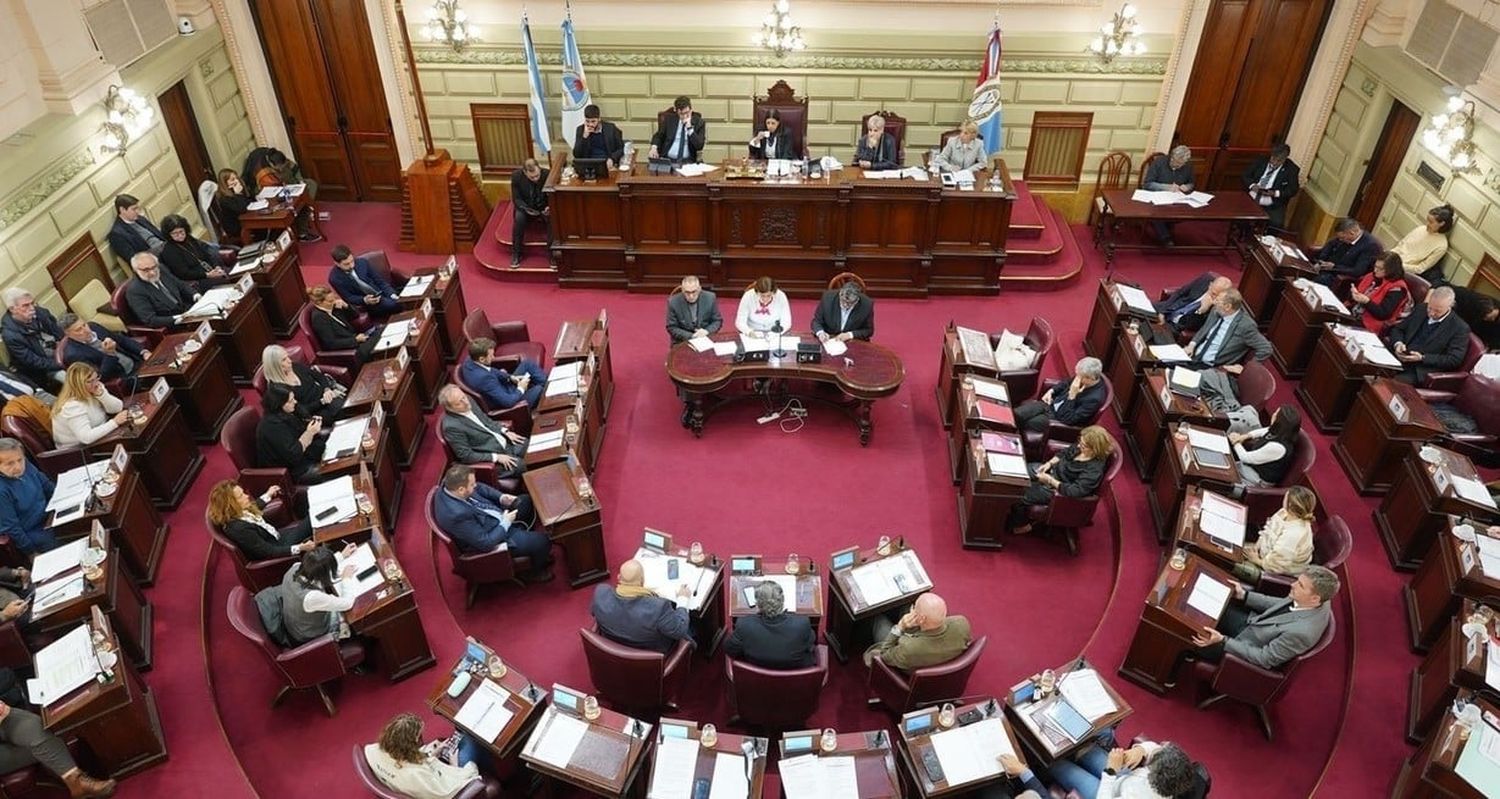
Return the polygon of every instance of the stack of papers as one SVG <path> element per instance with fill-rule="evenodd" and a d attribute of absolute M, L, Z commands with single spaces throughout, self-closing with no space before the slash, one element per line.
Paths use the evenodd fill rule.
<path fill-rule="evenodd" d="M 957 170 L 951 173 L 952 179 L 956 184 L 963 185 L 971 185 L 976 182 L 976 178 L 972 170 L 968 169 Z"/>
<path fill-rule="evenodd" d="M 825 351 L 831 356 L 837 357 L 844 355 L 847 350 L 847 344 L 834 338 L 830 337 L 823 344 Z"/>
<path fill-rule="evenodd" d="M 1200 573 L 1188 598 L 1188 606 L 1199 611 L 1212 618 L 1217 619 L 1233 593 L 1232 587 L 1219 581 L 1205 573 Z"/>
<path fill-rule="evenodd" d="M 700 746 L 698 740 L 683 738 L 665 738 L 658 746 L 648 799 L 690 799 Z"/>
<path fill-rule="evenodd" d="M 34 585 L 44 583 L 56 576 L 80 567 L 83 555 L 89 544 L 89 538 L 86 536 L 35 556 L 31 568 L 31 579 Z"/>
<path fill-rule="evenodd" d="M 534 435 L 528 440 L 527 454 L 546 451 L 562 445 L 564 438 L 564 430 L 555 430 L 550 432 Z"/>
<path fill-rule="evenodd" d="M 1218 433 L 1188 428 L 1188 442 L 1194 448 L 1224 454 L 1230 454 L 1230 444 L 1227 437 Z"/>
<path fill-rule="evenodd" d="M 1177 344 L 1153 344 L 1148 346 L 1148 350 L 1155 359 L 1164 362 L 1189 362 L 1191 357 L 1184 348 Z"/>
<path fill-rule="evenodd" d="M 62 577 L 45 584 L 36 584 L 35 595 L 30 609 L 33 619 L 52 608 L 82 596 L 85 590 L 84 578 L 81 572 L 69 577 Z"/>
<path fill-rule="evenodd" d="M 1467 742 L 1461 744 L 1463 748 L 1454 765 L 1454 772 L 1484 797 L 1500 795 L 1500 732 L 1485 721 L 1476 726 Z"/>
<path fill-rule="evenodd" d="M 93 490 L 93 486 L 105 476 L 109 469 L 109 461 L 103 460 L 70 469 L 57 477 L 53 494 L 45 508 L 46 511 L 56 511 L 57 515 L 53 522 L 55 526 L 84 516 L 86 501 Z"/>
<path fill-rule="evenodd" d="M 740 334 L 740 344 L 745 352 L 771 351 L 772 347 L 772 343 L 770 338 L 762 337 L 757 337 L 746 334 Z"/>
<path fill-rule="evenodd" d="M 997 367 L 993 349 L 988 335 L 982 331 L 963 327 L 957 327 L 956 332 L 960 341 L 967 362 L 974 365 L 987 367 L 993 369 Z"/>
<path fill-rule="evenodd" d="M 717 170 L 717 165 L 698 163 L 687 163 L 676 166 L 676 171 L 681 175 L 687 177 L 698 177 Z"/>
<path fill-rule="evenodd" d="M 1201 381 L 1201 372 L 1180 366 L 1172 368 L 1169 378 L 1170 385 L 1195 394 L 1199 389 Z"/>
<path fill-rule="evenodd" d="M 239 275 L 253 270 L 261 265 L 259 257 L 254 257 L 249 259 L 242 259 L 237 261 L 236 265 L 227 273 L 231 276 Z"/>
<path fill-rule="evenodd" d="M 1016 455 L 994 452 L 987 452 L 987 460 L 989 471 L 993 474 L 1006 475 L 1022 477 L 1029 477 L 1029 472 L 1024 457 Z"/>
<path fill-rule="evenodd" d="M 965 784 L 998 774 L 1001 769 L 998 759 L 1003 754 L 1016 754 L 999 717 L 933 734 L 929 740 L 935 752 L 947 783 L 951 787 Z"/>
<path fill-rule="evenodd" d="M 724 357 L 725 356 L 731 356 L 735 354 L 737 350 L 737 344 L 734 340 L 714 342 L 712 348 L 716 356 Z"/>
<path fill-rule="evenodd" d="M 977 396 L 994 400 L 998 402 L 1007 403 L 1009 402 L 1008 392 L 1004 383 L 986 381 L 975 379 L 974 391 Z"/>
<path fill-rule="evenodd" d="M 1490 508 L 1496 508 L 1495 502 L 1484 483 L 1459 475 L 1452 475 L 1451 482 L 1458 496 L 1470 502 Z"/>
<path fill-rule="evenodd" d="M 640 547 L 634 557 L 642 566 L 644 574 L 644 585 L 661 597 L 670 601 L 675 601 L 678 588 L 684 584 L 693 589 L 687 604 L 691 610 L 700 609 L 707 598 L 705 579 L 706 570 L 691 563 L 687 558 L 667 555 Z M 678 560 L 678 578 L 674 580 L 668 578 L 668 560 Z"/>
<path fill-rule="evenodd" d="M 1159 191 L 1151 191 L 1137 188 L 1132 195 L 1132 200 L 1153 205 L 1161 205 L 1184 204 L 1196 208 L 1205 207 L 1213 199 L 1213 195 L 1202 192 L 1194 192 L 1186 194 L 1171 190 Z"/>
<path fill-rule="evenodd" d="M 1093 722 L 1116 711 L 1118 707 L 1106 689 L 1099 675 L 1094 669 L 1086 668 L 1066 673 L 1058 682 L 1059 690 L 1063 697 L 1080 715 Z"/>
<path fill-rule="evenodd" d="M 383 351 L 398 347 L 405 343 L 410 334 L 411 320 L 402 320 L 402 321 L 387 323 L 382 330 L 374 350 Z"/>
<path fill-rule="evenodd" d="M 867 604 L 872 605 L 883 603 L 901 596 L 925 590 L 931 587 L 931 583 L 917 558 L 909 549 L 896 556 L 884 558 L 855 568 L 849 572 Z"/>
<path fill-rule="evenodd" d="M 1128 308 L 1154 317 L 1157 313 L 1148 295 L 1140 289 L 1123 283 L 1113 283 L 1115 289 Z"/>
<path fill-rule="evenodd" d="M 337 566 L 341 570 L 346 565 L 354 565 L 354 573 L 341 581 L 337 588 L 339 596 L 347 598 L 356 597 L 384 584 L 385 580 L 378 568 L 371 569 L 377 565 L 375 553 L 370 544 L 366 542 L 358 546 L 352 555 L 345 558 L 341 551 L 336 553 Z M 371 572 L 361 579 L 361 573 Z"/>
<path fill-rule="evenodd" d="M 690 338 L 688 342 L 690 347 L 697 352 L 702 352 L 714 349 L 715 342 L 706 336 Z"/>
<path fill-rule="evenodd" d="M 748 799 L 749 791 L 748 765 L 744 756 L 732 753 L 716 752 L 709 799 Z"/>
<path fill-rule="evenodd" d="M 554 380 L 563 379 L 571 379 L 576 380 L 581 371 L 581 361 L 571 361 L 567 363 L 555 365 L 548 373 L 548 379 L 549 383 Z"/>
<path fill-rule="evenodd" d="M 748 584 L 743 585 L 743 598 L 749 607 L 755 607 L 755 589 L 761 582 L 772 582 L 781 587 L 785 603 L 793 612 L 798 604 L 797 599 L 798 592 L 797 577 L 792 575 L 781 574 L 771 575 L 755 576 L 748 578 Z"/>
<path fill-rule="evenodd" d="M 92 680 L 100 670 L 98 660 L 93 648 L 89 625 L 83 624 L 38 652 L 34 658 L 37 677 L 27 681 L 27 693 L 32 702 L 45 706 Z"/>
<path fill-rule="evenodd" d="M 1479 556 L 1481 569 L 1485 575 L 1492 577 L 1500 577 L 1500 539 L 1496 539 L 1484 534 L 1480 534 L 1475 537 Z"/>
<path fill-rule="evenodd" d="M 291 198 L 299 197 L 305 189 L 305 184 L 298 184 L 290 184 L 279 186 L 269 186 L 261 189 L 257 195 L 257 199 L 269 200 L 277 198 L 285 190 Z"/>
<path fill-rule="evenodd" d="M 486 677 L 455 715 L 455 722 L 486 742 L 494 742 L 514 715 L 504 704 L 510 695 L 505 689 Z"/>
<path fill-rule="evenodd" d="M 436 279 L 436 275 L 424 275 L 411 278 L 398 294 L 402 298 L 415 298 L 420 297 L 425 293 L 427 289 Z"/>
<path fill-rule="evenodd" d="M 353 518 L 357 511 L 352 476 L 346 475 L 335 479 L 309 486 L 307 492 L 309 515 L 314 530 L 340 523 Z M 332 512 L 324 514 L 332 508 Z"/>
<path fill-rule="evenodd" d="M 230 304 L 237 302 L 241 299 L 242 293 L 236 288 L 232 286 L 221 286 L 210 289 L 206 292 L 185 312 L 180 317 L 184 319 L 206 317 L 220 317 L 226 315 Z"/>
<path fill-rule="evenodd" d="M 576 394 L 579 392 L 578 377 L 565 377 L 560 379 L 554 376 L 549 376 L 544 394 L 549 397 L 556 396 Z"/>
<path fill-rule="evenodd" d="M 559 769 L 566 768 L 573 755 L 589 729 L 589 725 L 584 721 L 571 715 L 549 708 L 549 716 L 542 721 L 529 743 L 532 756 Z"/>
<path fill-rule="evenodd" d="M 855 799 L 859 796 L 855 758 L 850 756 L 820 756 L 809 754 L 782 760 L 779 766 L 782 787 L 788 799 Z"/>
<path fill-rule="evenodd" d="M 1213 538 L 1236 547 L 1243 546 L 1246 532 L 1246 507 L 1211 492 L 1205 492 L 1202 496 L 1201 516 L 1198 523 L 1203 532 Z"/>
<path fill-rule="evenodd" d="M 329 462 L 350 455 L 358 451 L 364 434 L 369 425 L 370 417 L 367 415 L 338 421 L 332 429 L 326 442 L 322 461 Z"/>

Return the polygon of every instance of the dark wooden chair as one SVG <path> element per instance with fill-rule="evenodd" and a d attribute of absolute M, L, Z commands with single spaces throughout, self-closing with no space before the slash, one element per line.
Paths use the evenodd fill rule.
<path fill-rule="evenodd" d="M 881 116 L 885 121 L 885 132 L 891 135 L 895 141 L 897 149 L 897 163 L 902 166 L 905 162 L 905 130 L 907 122 L 905 118 L 893 112 L 882 109 L 863 116 L 855 139 L 856 143 L 865 133 L 870 116 Z"/>
<path fill-rule="evenodd" d="M 840 288 L 847 282 L 854 282 L 859 288 L 862 293 L 868 293 L 866 284 L 863 278 L 852 272 L 841 272 L 830 279 L 828 285 L 828 290 L 836 290 Z"/>
<path fill-rule="evenodd" d="M 1122 151 L 1112 151 L 1103 158 L 1098 167 L 1087 223 L 1093 234 L 1093 238 L 1096 246 L 1102 237 L 1103 226 L 1113 215 L 1102 194 L 1105 189 L 1122 189 L 1128 187 L 1128 180 L 1131 169 L 1131 157 Z"/>
<path fill-rule="evenodd" d="M 766 97 L 754 97 L 753 104 L 752 135 L 764 129 L 768 110 L 776 110 L 780 117 L 781 126 L 793 134 L 793 152 L 804 159 L 808 158 L 807 134 L 808 122 L 808 100 L 804 98 L 799 99 L 795 96 L 795 92 L 785 80 L 779 80 L 768 89 Z"/>
<path fill-rule="evenodd" d="M 1154 152 L 1146 157 L 1142 163 L 1138 175 L 1137 188 L 1144 188 L 1145 177 L 1151 165 L 1159 158 L 1164 158 L 1168 157 L 1166 153 L 1160 152 Z"/>

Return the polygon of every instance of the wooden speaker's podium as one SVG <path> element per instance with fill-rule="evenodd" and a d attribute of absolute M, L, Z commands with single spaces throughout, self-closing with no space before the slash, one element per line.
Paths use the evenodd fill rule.
<path fill-rule="evenodd" d="M 398 248 L 402 251 L 432 254 L 470 253 L 479 239 L 491 210 L 467 165 L 455 162 L 446 149 L 438 149 L 414 162 L 407 168 L 403 184 L 401 226 Z"/>

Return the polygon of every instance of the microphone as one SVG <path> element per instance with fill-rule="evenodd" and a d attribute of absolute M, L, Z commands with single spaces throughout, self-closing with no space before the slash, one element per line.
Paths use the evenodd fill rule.
<path fill-rule="evenodd" d="M 786 354 L 782 345 L 782 336 L 783 328 L 780 320 L 778 318 L 773 324 L 771 330 L 775 334 L 776 344 L 775 349 L 772 354 L 776 359 L 784 358 Z"/>
<path fill-rule="evenodd" d="M 97 502 L 96 489 L 96 481 L 94 478 L 87 459 L 87 449 L 81 446 L 78 451 L 79 455 L 89 486 L 89 490 L 84 502 L 84 510 L 85 514 L 92 512 L 95 508 Z"/>

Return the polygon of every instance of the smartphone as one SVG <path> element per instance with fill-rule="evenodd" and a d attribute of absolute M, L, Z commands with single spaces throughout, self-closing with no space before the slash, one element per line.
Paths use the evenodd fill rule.
<path fill-rule="evenodd" d="M 334 515 L 338 510 L 337 506 L 331 506 L 316 514 L 314 518 L 319 521 L 322 521 Z"/>
<path fill-rule="evenodd" d="M 680 561 L 676 558 L 672 558 L 667 561 L 667 573 L 668 579 L 673 580 L 678 579 L 680 572 Z"/>
<path fill-rule="evenodd" d="M 378 572 L 378 564 L 373 564 L 365 569 L 357 573 L 357 580 L 363 581 Z"/>

